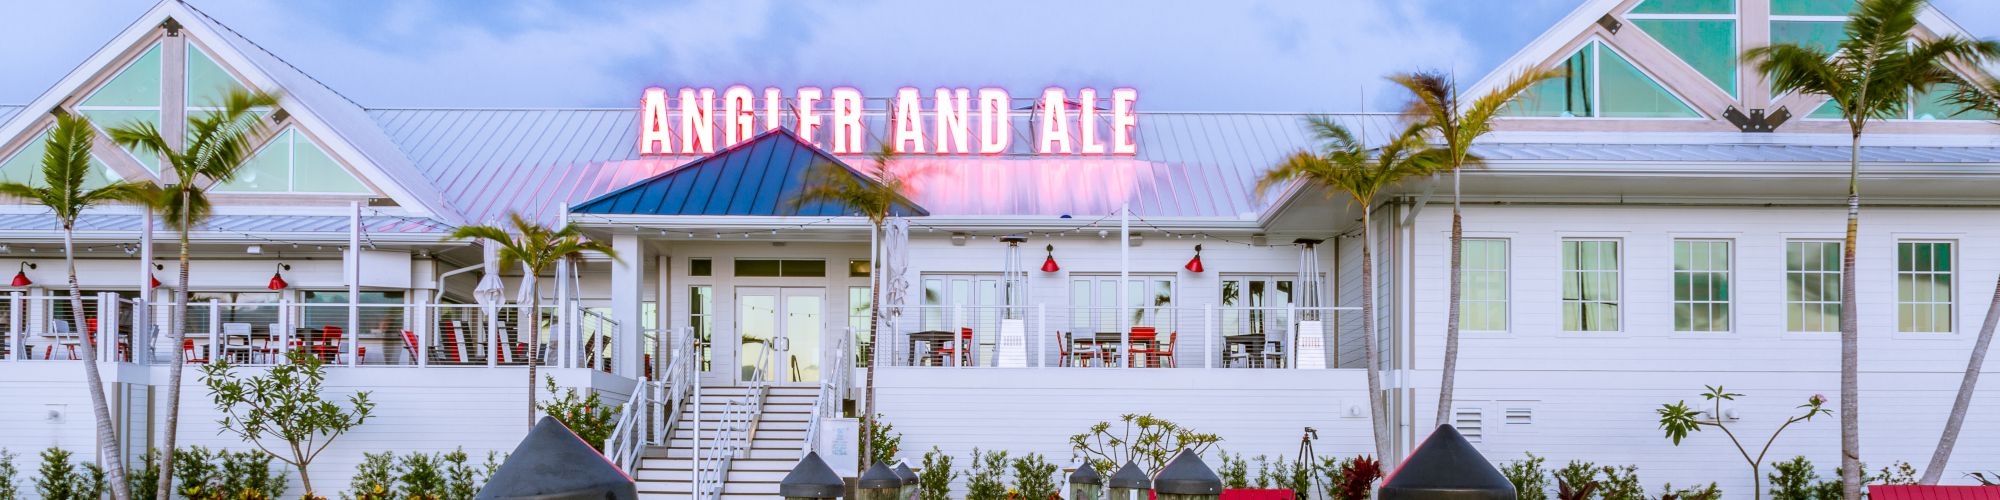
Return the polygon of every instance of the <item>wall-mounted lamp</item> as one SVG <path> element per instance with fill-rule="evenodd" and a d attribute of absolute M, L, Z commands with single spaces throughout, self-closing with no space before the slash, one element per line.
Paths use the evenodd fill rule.
<path fill-rule="evenodd" d="M 1183 267 L 1188 271 L 1195 273 L 1202 273 L 1205 269 L 1202 262 L 1200 253 L 1201 251 L 1201 245 L 1195 245 L 1195 256 Z"/>
<path fill-rule="evenodd" d="M 246 253 L 253 255 L 260 255 L 263 253 L 263 249 L 261 245 L 252 244 L 246 247 Z"/>
<path fill-rule="evenodd" d="M 1046 245 L 1047 256 L 1044 263 L 1040 268 L 1042 272 L 1049 273 L 1053 273 L 1057 272 L 1061 269 L 1057 263 L 1053 258 L 1053 245 Z"/>
<path fill-rule="evenodd" d="M 268 283 L 267 288 L 274 291 L 287 289 L 289 285 L 283 278 L 281 273 L 286 270 L 290 270 L 290 265 L 279 262 L 273 276 Z"/>
<path fill-rule="evenodd" d="M 17 274 L 12 280 L 10 286 L 15 287 L 26 287 L 32 285 L 33 281 L 28 278 L 25 274 L 25 270 L 37 268 L 36 264 L 23 261 L 20 264 Z"/>

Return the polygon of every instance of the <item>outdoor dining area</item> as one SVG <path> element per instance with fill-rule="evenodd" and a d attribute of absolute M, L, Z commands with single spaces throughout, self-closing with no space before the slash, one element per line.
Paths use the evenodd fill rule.
<path fill-rule="evenodd" d="M 1115 325 L 1098 325 L 1095 320 L 1072 320 L 1069 329 L 1043 328 L 1062 321 L 1044 321 L 1047 316 L 1093 317 L 1089 311 L 1078 309 L 1056 311 L 1029 309 L 1010 318 L 999 308 L 960 307 L 948 308 L 916 308 L 912 327 L 904 328 L 891 321 L 888 328 L 894 343 L 892 365 L 915 367 L 1198 368 L 1283 369 L 1299 364 L 1301 354 L 1309 359 L 1302 367 L 1333 367 L 1338 363 L 1339 341 L 1322 321 L 1289 322 L 1297 310 L 1256 311 L 1213 308 L 1156 308 L 1135 316 L 1145 318 L 1150 325 L 1134 325 L 1122 331 Z M 1331 316 L 1346 308 L 1324 308 L 1316 316 Z M 1193 321 L 1179 321 L 1182 316 L 1193 317 Z"/>

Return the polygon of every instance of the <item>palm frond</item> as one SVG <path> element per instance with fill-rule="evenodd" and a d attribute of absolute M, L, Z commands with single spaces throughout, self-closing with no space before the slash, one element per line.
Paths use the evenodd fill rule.
<path fill-rule="evenodd" d="M 212 206 L 204 191 L 184 189 L 165 189 L 159 191 L 155 202 L 162 212 L 163 220 L 167 227 L 178 232 L 189 232 L 212 215 Z"/>
<path fill-rule="evenodd" d="M 1566 76 L 1567 72 L 1558 68 L 1531 67 L 1518 73 L 1504 85 L 1478 97 L 1463 112 L 1465 117 L 1459 120 L 1460 126 L 1452 153 L 1462 165 L 1476 164 L 1467 160 L 1472 158 L 1469 147 L 1476 139 L 1492 130 L 1494 121 L 1506 105 L 1541 82 Z"/>
<path fill-rule="evenodd" d="M 1982 111 L 2000 116 L 2000 80 L 1990 79 L 1979 82 L 1961 82 L 1955 90 L 1945 98 L 1947 102 L 1961 109 L 1957 114 L 1974 111 Z"/>

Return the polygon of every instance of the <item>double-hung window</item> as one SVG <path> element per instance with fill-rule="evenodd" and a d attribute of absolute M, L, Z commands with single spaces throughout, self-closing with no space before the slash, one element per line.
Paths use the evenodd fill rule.
<path fill-rule="evenodd" d="M 1726 240 L 1684 240 L 1674 241 L 1674 298 L 1675 332 L 1726 332 L 1731 330 L 1731 242 Z"/>
<path fill-rule="evenodd" d="M 1508 264 L 1509 254 L 1508 239 L 1475 239 L 1469 238 L 1461 241 L 1461 285 L 1459 326 L 1461 330 L 1495 332 L 1508 330 L 1509 272 Z"/>
<path fill-rule="evenodd" d="M 1838 241 L 1787 241 L 1786 246 L 1786 311 L 1788 332 L 1809 332 L 1813 333 L 1838 332 L 1841 309 L 1842 265 L 1843 243 Z"/>
<path fill-rule="evenodd" d="M 1561 254 L 1562 278 L 1562 309 L 1564 330 L 1572 332 L 1611 332 L 1620 330 L 1622 297 L 1620 263 L 1620 241 L 1608 239 L 1567 239 L 1562 242 Z"/>
<path fill-rule="evenodd" d="M 1920 333 L 1948 333 L 1953 331 L 1953 260 L 1952 243 L 1936 241 L 1907 241 L 1898 243 L 1897 260 L 1897 281 L 1898 331 Z"/>

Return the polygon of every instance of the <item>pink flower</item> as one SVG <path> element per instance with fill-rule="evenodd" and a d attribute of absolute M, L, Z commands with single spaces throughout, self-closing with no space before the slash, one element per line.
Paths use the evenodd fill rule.
<path fill-rule="evenodd" d="M 1828 399 L 1822 394 L 1815 394 L 1809 398 L 1809 404 L 1814 406 L 1818 406 L 1824 404 Z"/>

